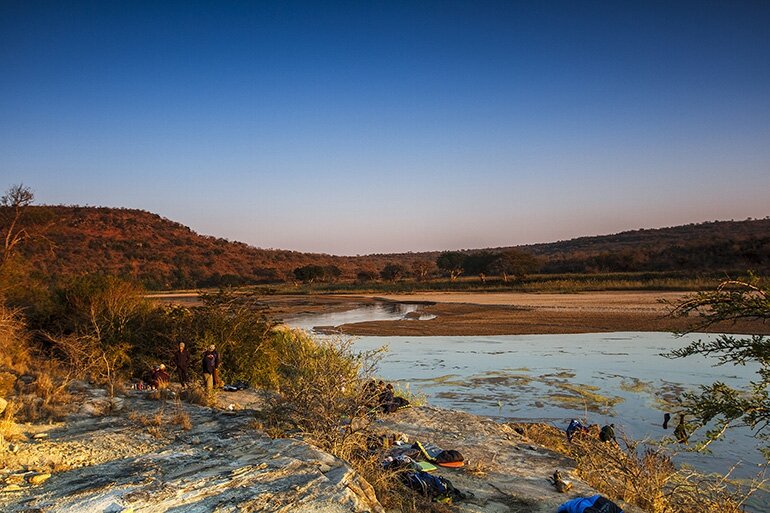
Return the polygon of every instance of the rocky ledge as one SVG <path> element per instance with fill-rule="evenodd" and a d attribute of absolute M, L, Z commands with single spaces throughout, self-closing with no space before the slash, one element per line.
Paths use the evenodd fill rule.
<path fill-rule="evenodd" d="M 298 439 L 272 439 L 252 426 L 253 409 L 259 402 L 254 395 L 220 393 L 223 408 L 209 408 L 176 402 L 163 405 L 134 394 L 120 400 L 119 411 L 104 412 L 104 397 L 94 390 L 82 408 L 65 423 L 42 426 L 23 426 L 13 441 L 2 443 L 0 479 L 0 510 L 8 513 L 155 512 L 203 513 L 216 512 L 383 512 L 371 486 L 344 462 Z M 555 512 L 557 506 L 572 496 L 594 494 L 591 488 L 570 476 L 575 485 L 568 494 L 559 494 L 545 479 L 557 469 L 567 476 L 572 469 L 572 461 L 528 441 L 509 426 L 460 412 L 423 407 L 401 410 L 377 422 L 376 428 L 461 451 L 468 462 L 463 469 L 438 469 L 460 490 L 473 492 L 474 498 L 451 506 L 455 511 L 481 513 Z"/>

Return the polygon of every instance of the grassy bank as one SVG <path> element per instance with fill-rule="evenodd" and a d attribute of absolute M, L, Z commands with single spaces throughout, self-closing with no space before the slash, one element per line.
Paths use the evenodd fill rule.
<path fill-rule="evenodd" d="M 443 291 L 452 292 L 530 292 L 569 293 L 599 291 L 678 291 L 687 292 L 715 288 L 724 277 L 723 273 L 693 276 L 675 272 L 661 272 L 659 273 L 549 274 L 539 274 L 506 281 L 497 277 L 490 277 L 483 280 L 479 277 L 463 277 L 453 280 L 442 278 L 427 280 L 406 279 L 397 281 L 288 283 L 281 283 L 248 287 L 262 294 L 332 294 L 349 293 L 372 294 L 390 294 Z"/>

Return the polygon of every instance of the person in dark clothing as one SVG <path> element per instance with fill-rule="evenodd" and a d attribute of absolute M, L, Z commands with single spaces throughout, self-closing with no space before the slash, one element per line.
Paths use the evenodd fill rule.
<path fill-rule="evenodd" d="M 668 424 L 671 418 L 671 416 L 669 413 L 665 413 L 664 416 L 663 429 L 667 429 L 668 428 Z"/>
<path fill-rule="evenodd" d="M 612 424 L 603 426 L 600 431 L 599 437 L 602 442 L 608 442 L 612 441 L 617 443 L 614 430 L 614 423 Z"/>
<path fill-rule="evenodd" d="M 170 377 L 168 373 L 164 364 L 160 364 L 160 366 L 155 368 L 152 373 L 150 385 L 158 389 L 165 389 L 170 381 Z"/>
<path fill-rule="evenodd" d="M 680 414 L 679 421 L 674 431 L 675 437 L 679 443 L 684 444 L 688 443 L 689 435 L 687 431 L 687 427 L 685 423 L 685 414 Z"/>
<path fill-rule="evenodd" d="M 391 412 L 391 406 L 393 402 L 395 396 L 394 391 L 392 384 L 387 384 L 380 394 L 379 399 L 380 406 L 383 412 L 387 413 Z"/>
<path fill-rule="evenodd" d="M 208 391 L 212 391 L 215 383 L 214 379 L 217 368 L 219 364 L 219 356 L 215 349 L 213 343 L 206 352 L 204 352 L 202 359 L 202 367 L 204 380 Z"/>
<path fill-rule="evenodd" d="M 577 433 L 588 432 L 588 427 L 584 426 L 578 419 L 572 419 L 567 428 L 566 429 L 566 435 L 569 443 Z"/>
<path fill-rule="evenodd" d="M 189 352 L 186 348 L 184 342 L 180 342 L 177 352 L 175 350 L 173 361 L 176 367 L 180 382 L 182 386 L 186 386 L 188 383 L 188 372 L 190 361 L 190 356 Z"/>

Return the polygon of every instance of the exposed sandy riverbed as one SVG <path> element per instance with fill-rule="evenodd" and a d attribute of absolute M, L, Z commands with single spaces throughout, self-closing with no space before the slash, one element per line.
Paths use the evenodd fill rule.
<path fill-rule="evenodd" d="M 263 297 L 273 316 L 279 319 L 297 315 L 350 310 L 365 305 L 383 301 L 423 303 L 420 312 L 437 316 L 430 320 L 373 321 L 342 325 L 337 331 L 352 335 L 395 335 L 428 336 L 474 335 L 554 334 L 629 331 L 685 331 L 692 319 L 674 319 L 666 315 L 670 307 L 662 301 L 674 302 L 686 294 L 680 292 L 646 291 L 617 292 L 551 293 L 477 293 L 431 292 L 389 295 L 276 295 Z M 761 322 L 743 322 L 719 325 L 708 331 L 732 333 L 767 333 L 770 326 Z M 154 297 L 157 301 L 190 304 L 197 303 L 195 293 L 185 294 L 166 294 Z"/>
<path fill-rule="evenodd" d="M 339 328 L 341 332 L 353 335 L 409 335 L 416 336 L 547 334 L 629 331 L 683 331 L 693 319 L 673 319 L 667 315 L 670 307 L 661 301 L 675 301 L 684 294 L 676 292 L 593 292 L 576 294 L 478 293 L 437 293 L 379 296 L 365 296 L 366 300 L 377 299 L 402 302 L 426 302 L 421 309 L 424 313 L 435 315 L 434 319 L 422 321 L 403 320 L 399 321 L 375 321 L 344 325 Z M 766 333 L 769 326 L 760 322 L 743 322 L 716 326 L 712 331 L 738 333 Z"/>

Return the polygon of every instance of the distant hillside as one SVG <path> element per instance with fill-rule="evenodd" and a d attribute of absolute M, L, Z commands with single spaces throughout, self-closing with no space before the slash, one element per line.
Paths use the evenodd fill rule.
<path fill-rule="evenodd" d="M 353 280 L 361 270 L 376 273 L 389 263 L 402 264 L 408 272 L 434 272 L 438 252 L 370 255 L 358 257 L 347 257 L 282 250 L 260 249 L 238 242 L 197 234 L 188 227 L 141 210 L 69 206 L 32 206 L 25 212 L 24 225 L 37 236 L 21 248 L 21 254 L 41 277 L 48 279 L 87 272 L 103 272 L 133 277 L 152 289 L 159 289 L 280 282 L 292 280 L 294 268 L 309 265 L 335 267 L 336 280 Z M 591 272 L 676 271 L 692 272 L 709 271 L 742 272 L 749 268 L 761 271 L 770 269 L 770 219 L 714 222 L 660 229 L 631 231 L 607 236 L 583 237 L 566 241 L 518 247 L 539 257 L 544 273 Z"/>
<path fill-rule="evenodd" d="M 20 249 L 21 254 L 42 277 L 54 278 L 90 272 L 102 272 L 132 277 L 141 281 L 150 289 L 159 289 L 280 282 L 293 279 L 292 269 L 306 265 L 335 266 L 342 272 L 338 279 L 353 279 L 361 269 L 377 271 L 393 260 L 405 259 L 407 255 L 375 255 L 363 258 L 334 256 L 293 251 L 256 248 L 243 243 L 198 234 L 181 224 L 142 210 L 115 208 L 66 206 L 30 206 L 23 216 L 24 224 L 35 236 Z"/>
<path fill-rule="evenodd" d="M 742 221 L 718 221 L 656 229 L 641 229 L 610 235 L 578 238 L 564 241 L 519 247 L 542 258 L 544 262 L 543 271 L 548 273 L 571 272 L 713 271 L 744 272 L 749 269 L 758 271 L 770 269 L 770 218 Z"/>

